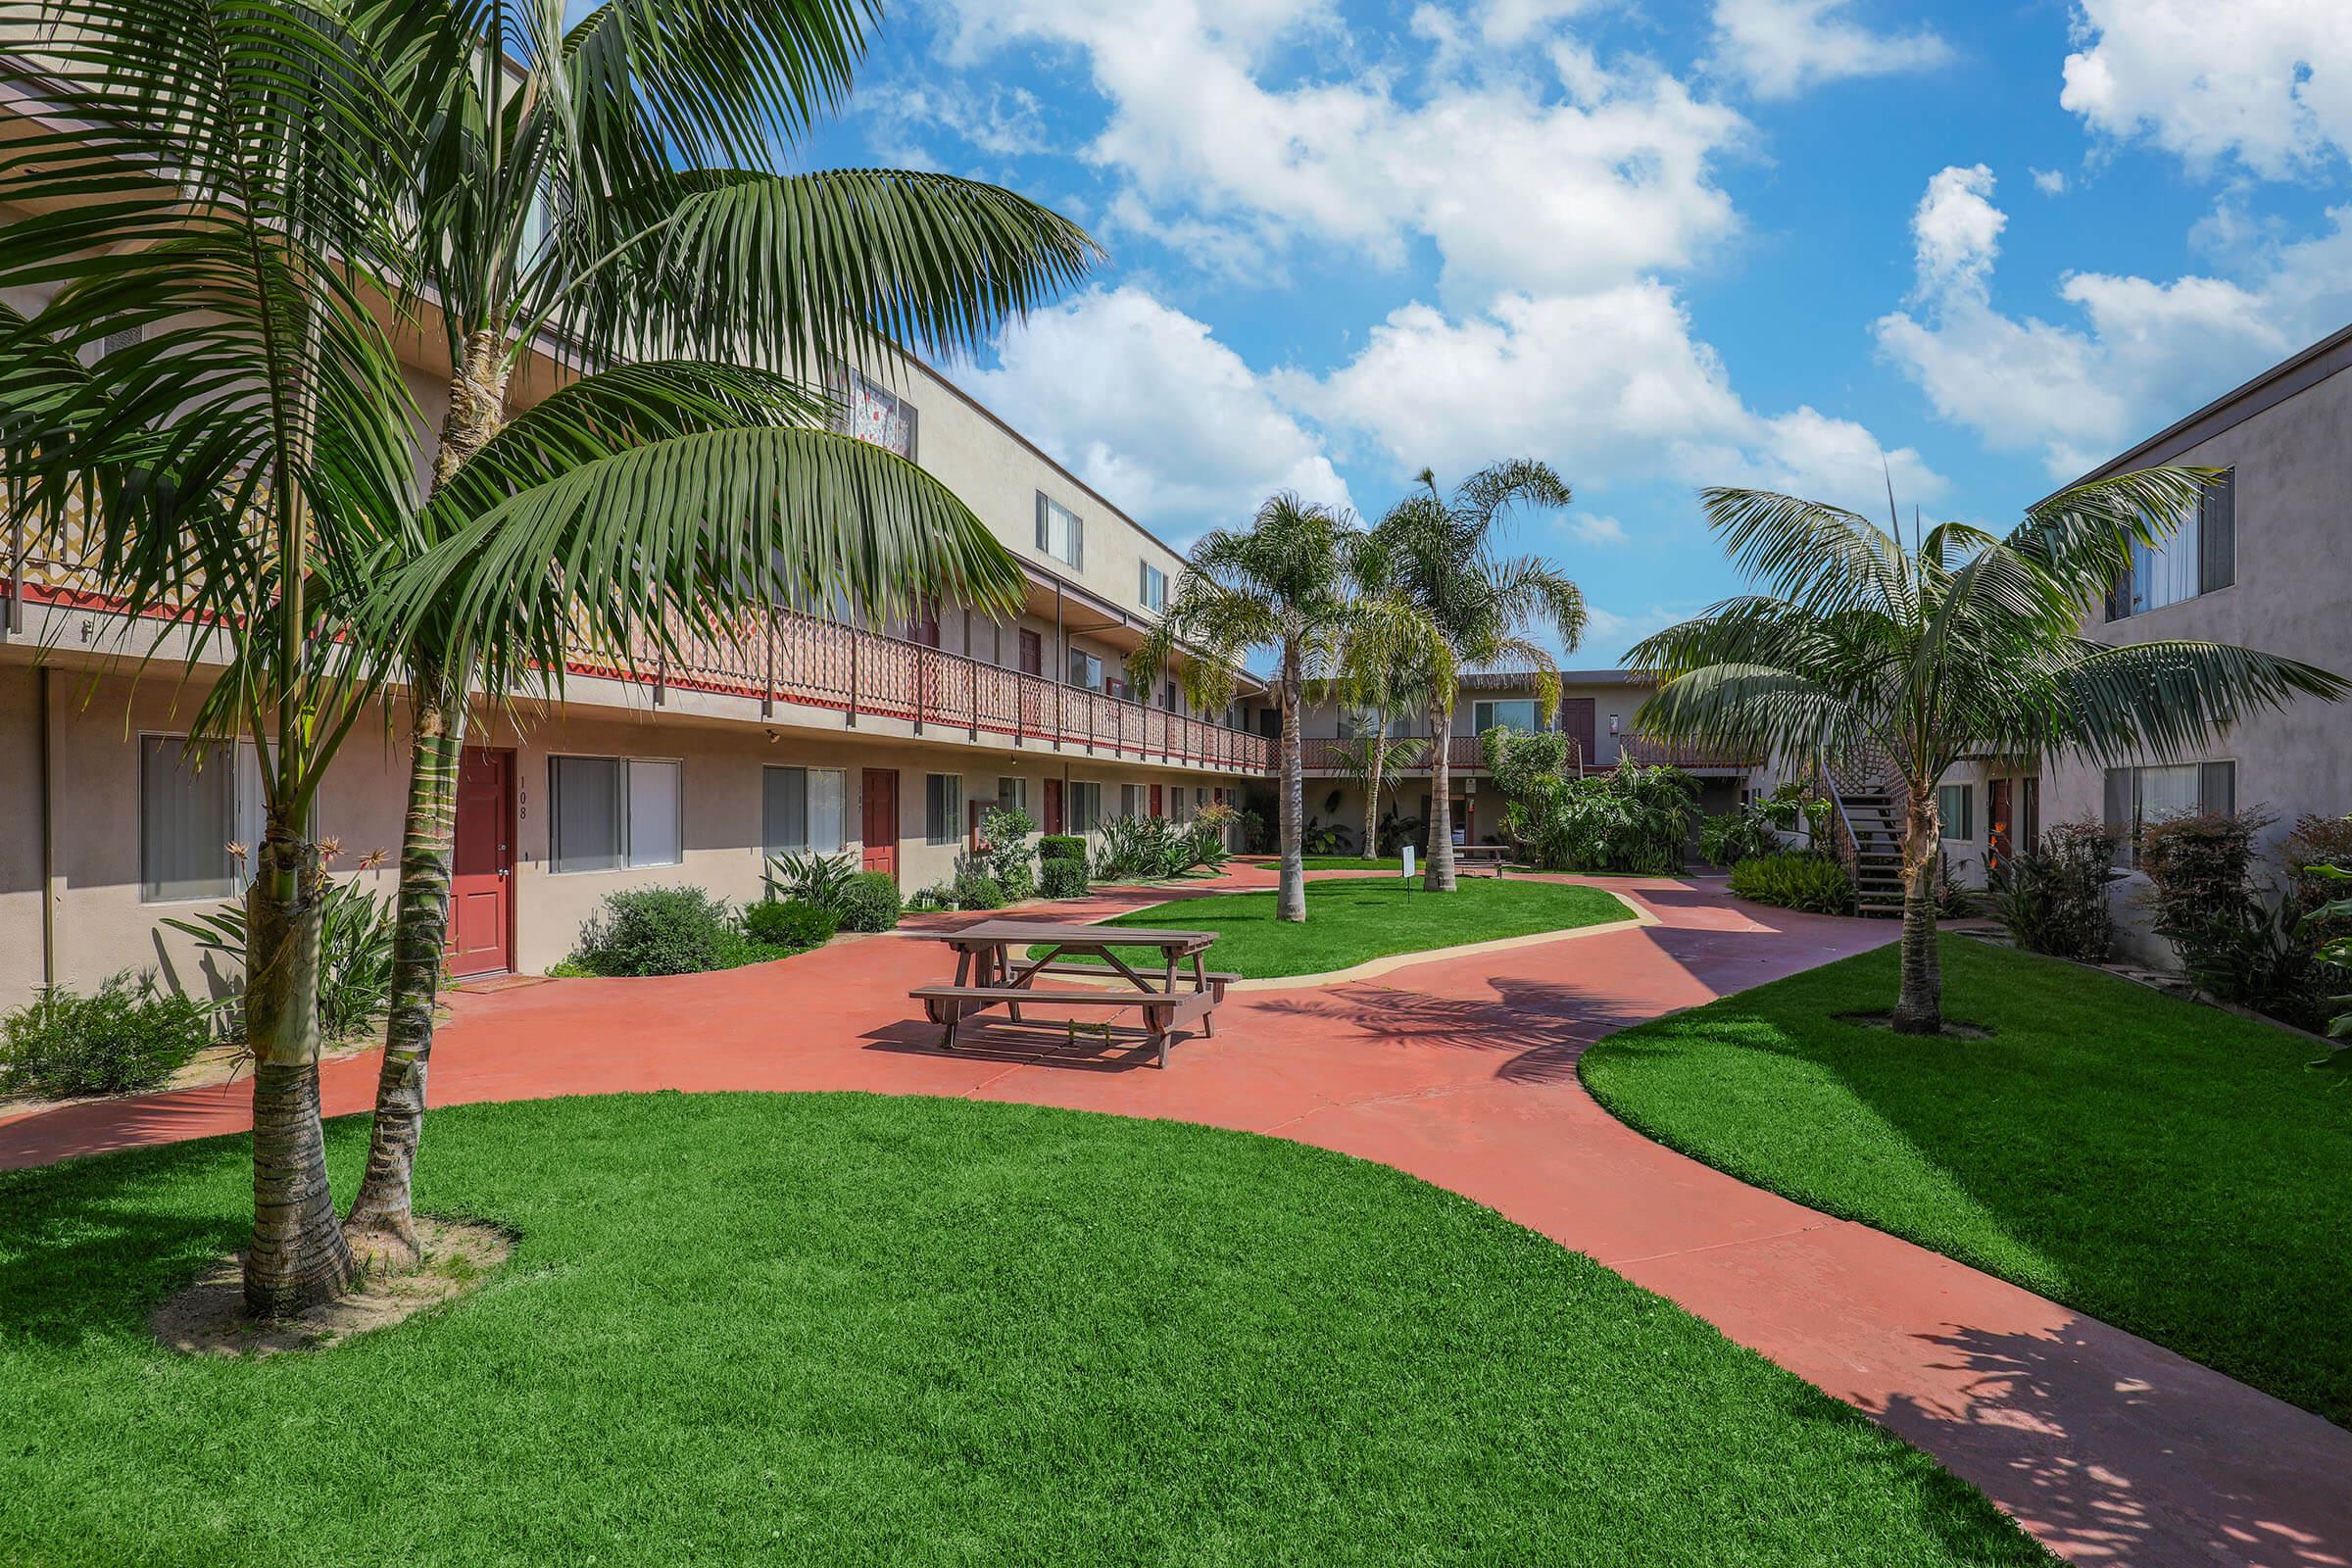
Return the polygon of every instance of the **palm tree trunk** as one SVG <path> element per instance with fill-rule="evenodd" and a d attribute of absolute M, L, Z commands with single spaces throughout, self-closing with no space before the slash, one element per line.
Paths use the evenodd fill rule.
<path fill-rule="evenodd" d="M 1450 807 L 1450 710 L 1440 704 L 1431 705 L 1432 753 L 1432 803 L 1428 861 L 1424 877 L 1424 891 L 1453 892 L 1456 888 L 1454 859 L 1451 843 Z"/>
<path fill-rule="evenodd" d="M 418 1261 L 413 1206 L 414 1166 L 421 1129 L 438 984 L 443 969 L 450 905 L 456 790 L 467 716 L 464 693 L 447 694 L 440 672 L 418 669 L 416 690 L 411 777 L 401 858 L 387 1037 L 379 1077 L 368 1157 L 361 1188 L 345 1222 L 346 1234 L 360 1253 L 411 1268 Z"/>
<path fill-rule="evenodd" d="M 1378 811 L 1386 755 L 1386 725 L 1385 720 L 1370 740 L 1367 760 L 1369 764 L 1367 797 L 1364 815 L 1363 854 L 1366 858 L 1377 858 L 1379 853 L 1377 834 Z"/>
<path fill-rule="evenodd" d="M 1934 797 L 1914 791 L 1909 800 L 1904 850 L 1904 904 L 1901 947 L 1901 987 L 1891 1022 L 1897 1033 L 1937 1035 L 1942 1029 L 1939 959 L 1936 948 L 1936 906 L 1934 882 L 1939 826 Z"/>
<path fill-rule="evenodd" d="M 368 1254 L 409 1268 L 417 1261 L 413 1210 L 414 1167 L 421 1130 L 438 985 L 447 938 L 456 790 L 468 712 L 463 675 L 420 658 L 412 682 L 412 768 L 398 883 L 394 963 L 387 1028 L 367 1169 L 344 1231 Z M 431 487 L 435 493 L 501 428 L 510 374 L 503 324 L 469 332 L 461 362 L 452 376 Z"/>
<path fill-rule="evenodd" d="M 1281 680 L 1284 701 L 1280 746 L 1281 791 L 1279 821 L 1281 858 L 1278 897 L 1278 920 L 1302 923 L 1306 917 L 1303 875 L 1302 829 L 1302 764 L 1299 710 L 1301 692 L 1298 650 L 1295 644 L 1285 646 Z"/>
<path fill-rule="evenodd" d="M 356 1280 L 359 1271 L 336 1219 L 324 1157 L 318 1070 L 320 1040 L 318 1010 L 323 876 L 317 845 L 295 837 L 273 810 L 262 844 L 255 851 L 256 873 L 247 896 L 248 937 L 244 1013 L 248 1044 L 254 1055 L 253 1091 L 254 1230 L 243 1259 L 243 1292 L 248 1312 L 260 1318 L 281 1317 L 340 1294 Z"/>

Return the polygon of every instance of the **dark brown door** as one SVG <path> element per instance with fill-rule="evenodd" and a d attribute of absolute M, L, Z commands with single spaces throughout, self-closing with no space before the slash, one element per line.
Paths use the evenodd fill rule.
<path fill-rule="evenodd" d="M 1043 832 L 1048 835 L 1060 835 L 1063 831 L 1063 782 L 1055 777 L 1043 780 Z"/>
<path fill-rule="evenodd" d="M 1162 786 L 1156 784 L 1150 786 L 1150 814 L 1155 818 L 1163 815 L 1163 801 Z"/>
<path fill-rule="evenodd" d="M 512 969 L 514 776 L 512 752 L 471 749 L 464 752 L 457 794 L 447 952 L 450 974 L 460 978 L 502 972 Z"/>
<path fill-rule="evenodd" d="M 1040 634 L 1033 630 L 1024 628 L 1019 630 L 1018 641 L 1019 669 L 1023 674 L 1042 675 L 1042 640 Z"/>
<path fill-rule="evenodd" d="M 1561 728 L 1580 749 L 1578 760 L 1583 768 L 1589 769 L 1597 766 L 1595 700 L 1589 697 L 1563 699 L 1561 706 Z"/>
<path fill-rule="evenodd" d="M 868 871 L 882 871 L 897 879 L 899 828 L 898 773 L 894 770 L 867 769 L 862 774 L 862 867 Z"/>
<path fill-rule="evenodd" d="M 1986 781 L 1987 873 L 1998 871 L 2007 861 L 2012 852 L 2013 836 L 2013 781 L 2008 778 L 1997 778 Z"/>

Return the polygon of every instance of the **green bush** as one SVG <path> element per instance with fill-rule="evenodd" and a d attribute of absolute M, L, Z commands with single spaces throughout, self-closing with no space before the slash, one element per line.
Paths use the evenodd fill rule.
<path fill-rule="evenodd" d="M 394 904 L 352 881 L 329 881 L 322 895 L 318 1008 L 321 1035 L 333 1042 L 368 1034 L 389 1009 L 396 927 Z M 183 918 L 165 917 L 161 923 L 196 938 L 199 950 L 217 955 L 241 973 L 247 947 L 245 910 L 241 905 L 230 902 L 212 913 Z M 241 994 L 234 992 L 214 1005 L 219 1031 L 231 1040 L 242 1038 Z"/>
<path fill-rule="evenodd" d="M 1482 751 L 1498 793 L 1504 798 L 1503 838 L 1543 869 L 1560 871 L 1606 871 L 1672 874 L 1682 871 L 1696 806 L 1697 782 L 1677 768 L 1625 763 L 1609 773 L 1568 778 L 1569 742 L 1560 730 L 1528 733 L 1496 728 L 1482 736 Z"/>
<path fill-rule="evenodd" d="M 1087 858 L 1087 840 L 1081 835 L 1048 835 L 1039 840 L 1037 853 L 1041 861 L 1073 860 L 1083 864 Z"/>
<path fill-rule="evenodd" d="M 879 932 L 894 929 L 899 922 L 902 906 L 898 888 L 889 873 L 866 871 L 854 874 L 845 890 L 840 914 L 840 929 L 855 932 Z"/>
<path fill-rule="evenodd" d="M 841 916 L 852 880 L 859 873 L 856 859 L 846 852 L 831 856 L 786 852 L 769 857 L 765 869 L 770 898 L 779 894 Z"/>
<path fill-rule="evenodd" d="M 1005 902 L 1018 902 L 1033 896 L 1036 888 L 1036 855 L 1028 840 L 1037 830 L 1037 822 L 1025 809 L 999 807 L 984 811 L 980 830 L 984 841 L 980 868 L 997 883 Z"/>
<path fill-rule="evenodd" d="M 965 910 L 992 910 L 1004 907 L 1007 901 L 1004 889 L 995 878 L 982 871 L 972 870 L 958 875 L 954 884 L 953 891 L 956 906 Z"/>
<path fill-rule="evenodd" d="M 1780 853 L 1742 858 L 1731 870 L 1728 887 L 1735 896 L 1758 903 L 1822 914 L 1852 913 L 1855 902 L 1852 881 L 1842 864 L 1825 856 L 1803 853 Z"/>
<path fill-rule="evenodd" d="M 584 925 L 573 957 L 594 974 L 609 977 L 666 975 L 703 972 L 726 966 L 732 954 L 730 939 L 739 936 L 726 904 L 700 887 L 677 886 L 622 890 L 609 895 L 602 908 Z"/>
<path fill-rule="evenodd" d="M 159 1087 L 208 1044 L 211 1038 L 207 1007 L 194 1000 L 159 990 L 151 973 L 135 977 L 128 970 L 109 978 L 91 995 L 79 996 L 62 987 L 41 987 L 31 1003 L 0 1016 L 0 1095 L 55 1099 L 137 1093 Z"/>
<path fill-rule="evenodd" d="M 1994 913 L 2020 948 L 2049 956 L 2101 963 L 2112 955 L 2115 932 L 2106 887 L 2122 874 L 2114 868 L 2114 841 L 2104 826 L 2094 820 L 2059 824 L 2006 861 L 1991 896 Z"/>
<path fill-rule="evenodd" d="M 1084 897 L 1090 889 L 1086 864 L 1082 859 L 1054 858 L 1044 861 L 1041 866 L 1041 892 L 1048 899 L 1066 899 Z"/>
<path fill-rule="evenodd" d="M 839 919 L 833 912 L 797 899 L 764 901 L 744 910 L 743 929 L 748 940 L 765 946 L 804 951 L 824 945 L 838 931 Z"/>

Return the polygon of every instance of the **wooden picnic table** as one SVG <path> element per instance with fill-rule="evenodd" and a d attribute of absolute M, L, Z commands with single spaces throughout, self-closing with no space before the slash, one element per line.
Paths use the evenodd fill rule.
<path fill-rule="evenodd" d="M 1216 933 L 1003 918 L 932 935 L 958 954 L 954 984 L 913 988 L 909 995 L 924 1003 L 928 1019 L 943 1026 L 942 1048 L 952 1050 L 961 1020 L 1003 1004 L 1017 1025 L 1023 1004 L 1136 1010 L 1143 1016 L 1145 1036 L 1156 1050 L 1158 1065 L 1165 1068 L 1169 1036 L 1198 1019 L 1204 1034 L 1214 1036 L 1213 1012 L 1233 975 L 1207 972 L 1203 958 Z M 1115 980 L 1123 984 L 1108 987 L 1039 990 L 1035 982 L 1047 975 Z M 1159 962 L 1138 969 L 1126 956 L 1156 953 Z"/>

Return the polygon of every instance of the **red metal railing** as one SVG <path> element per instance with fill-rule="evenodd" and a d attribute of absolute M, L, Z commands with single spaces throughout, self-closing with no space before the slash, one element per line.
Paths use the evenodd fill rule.
<path fill-rule="evenodd" d="M 636 634 L 627 661 L 577 649 L 566 663 L 574 673 L 754 698 L 766 710 L 781 702 L 841 711 L 848 726 L 866 715 L 909 721 L 919 733 L 942 731 L 969 738 L 1040 740 L 1112 756 L 1251 773 L 1271 772 L 1274 743 L 1256 735 L 795 612 L 749 617 L 738 636 L 717 639 L 677 630 L 673 658 L 649 631 Z"/>

